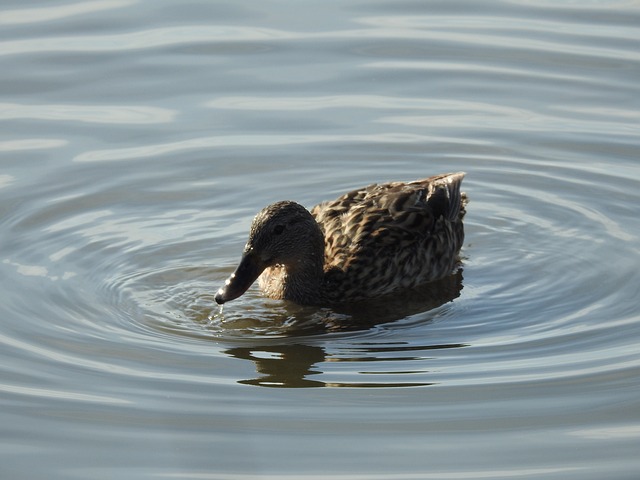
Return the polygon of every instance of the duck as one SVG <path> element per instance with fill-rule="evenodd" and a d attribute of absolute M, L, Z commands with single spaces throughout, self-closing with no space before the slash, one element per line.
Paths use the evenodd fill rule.
<path fill-rule="evenodd" d="M 280 201 L 264 207 L 253 219 L 239 264 L 215 295 L 215 302 L 220 305 L 238 298 L 257 280 L 262 291 L 268 298 L 286 300 L 302 305 L 328 306 L 358 302 L 406 291 L 443 278 L 455 272 L 460 264 L 459 254 L 464 240 L 463 218 L 466 212 L 467 195 L 459 191 L 465 172 L 436 175 L 415 181 L 372 184 L 349 192 L 334 200 L 321 203 L 309 210 L 294 201 Z"/>

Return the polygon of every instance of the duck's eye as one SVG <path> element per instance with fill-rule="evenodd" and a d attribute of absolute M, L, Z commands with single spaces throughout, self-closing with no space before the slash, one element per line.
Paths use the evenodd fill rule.
<path fill-rule="evenodd" d="M 275 235 L 279 235 L 283 233 L 285 229 L 285 226 L 281 224 L 274 226 L 273 232 Z"/>

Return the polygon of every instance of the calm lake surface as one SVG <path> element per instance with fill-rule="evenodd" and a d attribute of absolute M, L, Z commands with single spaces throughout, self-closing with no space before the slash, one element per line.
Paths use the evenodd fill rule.
<path fill-rule="evenodd" d="M 0 8 L 0 477 L 8 479 L 233 479 L 634 479 L 640 470 L 640 163 L 640 3 L 633 1 L 361 1 L 309 2 L 100 0 L 75 2 L 8 0 Z M 469 196 L 463 269 L 434 289 L 354 311 L 302 307 L 263 298 L 256 287 L 218 312 L 214 293 L 237 264 L 253 215 L 268 203 L 289 198 L 309 207 L 369 183 L 420 178 L 450 171 L 466 171 L 464 189 Z"/>

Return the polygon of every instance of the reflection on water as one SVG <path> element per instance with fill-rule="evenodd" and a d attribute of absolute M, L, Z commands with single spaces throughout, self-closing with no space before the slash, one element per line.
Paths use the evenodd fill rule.
<path fill-rule="evenodd" d="M 251 385 L 274 387 L 319 387 L 326 386 L 324 382 L 311 379 L 307 377 L 323 373 L 313 369 L 314 365 L 326 362 L 325 350 L 321 347 L 305 345 L 277 345 L 269 347 L 237 347 L 225 350 L 226 354 L 235 358 L 254 361 L 256 368 L 259 377 L 255 379 L 239 380 L 239 383 Z"/>
<path fill-rule="evenodd" d="M 382 382 L 361 380 L 356 382 L 324 381 L 311 378 L 315 375 L 322 375 L 323 371 L 315 367 L 326 362 L 356 362 L 364 365 L 369 362 L 399 362 L 418 361 L 424 359 L 417 353 L 432 350 L 454 348 L 460 348 L 466 346 L 461 344 L 449 345 L 415 346 L 396 345 L 392 347 L 360 346 L 349 352 L 341 352 L 337 354 L 328 354 L 323 347 L 301 344 L 248 347 L 236 347 L 225 350 L 225 353 L 235 358 L 254 361 L 259 378 L 239 380 L 239 383 L 258 386 L 298 388 L 319 387 L 385 388 L 428 386 L 433 383 L 425 382 L 398 381 L 400 377 L 426 373 L 421 371 L 375 371 L 361 372 L 362 376 L 375 378 L 376 375 L 391 379 L 398 377 L 395 381 L 390 380 Z M 375 357 L 379 353 L 392 354 L 383 356 Z"/>

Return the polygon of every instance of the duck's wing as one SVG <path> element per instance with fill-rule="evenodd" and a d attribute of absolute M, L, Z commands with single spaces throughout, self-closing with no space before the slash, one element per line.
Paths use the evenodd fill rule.
<path fill-rule="evenodd" d="M 346 268 L 349 264 L 363 256 L 375 255 L 387 246 L 396 245 L 399 250 L 407 245 L 421 241 L 430 235 L 437 221 L 441 217 L 450 222 L 456 222 L 464 213 L 464 201 L 459 187 L 465 173 L 459 173 L 439 175 L 408 183 L 398 182 L 371 185 L 348 193 L 333 201 L 322 203 L 310 211 L 325 233 L 325 264 L 329 267 Z"/>

